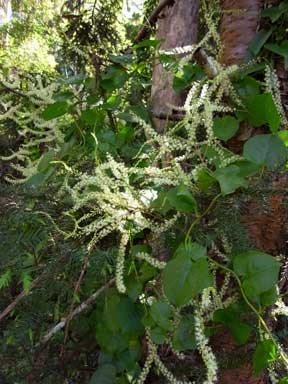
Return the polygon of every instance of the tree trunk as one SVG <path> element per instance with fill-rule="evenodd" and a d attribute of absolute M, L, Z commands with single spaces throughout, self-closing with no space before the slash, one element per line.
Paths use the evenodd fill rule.
<path fill-rule="evenodd" d="M 221 22 L 220 31 L 221 39 L 223 46 L 223 50 L 220 62 L 225 65 L 242 64 L 247 53 L 249 44 L 255 35 L 258 25 L 260 12 L 262 4 L 262 0 L 224 0 L 222 7 L 223 15 Z"/>
<path fill-rule="evenodd" d="M 197 40 L 199 0 L 176 0 L 174 4 L 166 7 L 159 16 L 158 27 L 156 38 L 163 41 L 159 49 L 165 50 L 194 44 Z M 172 114 L 172 109 L 168 104 L 179 106 L 183 103 L 183 96 L 176 94 L 172 87 L 173 75 L 165 70 L 158 61 L 154 66 L 152 85 L 152 113 L 157 116 L 168 116 Z M 164 119 L 155 118 L 154 123 L 156 128 L 159 133 L 163 132 L 166 123 Z"/>
<path fill-rule="evenodd" d="M 265 198 L 267 202 L 266 208 L 261 205 L 255 196 L 251 195 L 250 199 L 243 208 L 242 224 L 246 229 L 247 233 L 255 247 L 263 251 L 277 256 L 284 249 L 287 236 L 286 224 L 288 215 L 284 205 L 285 197 L 283 191 L 285 189 L 286 179 L 280 176 L 268 181 L 267 187 L 275 188 L 276 192 L 268 194 Z M 247 54 L 249 44 L 255 35 L 258 28 L 260 11 L 263 4 L 263 0 L 224 0 L 222 7 L 224 12 L 221 22 L 220 31 L 223 48 L 221 59 L 221 63 L 226 66 L 236 64 L 242 64 Z M 242 362 L 244 366 L 226 370 L 220 374 L 219 384 L 224 384 L 230 382 L 250 384 L 262 384 L 266 382 L 263 376 L 257 379 L 253 377 L 251 364 Z M 261 133 L 261 126 L 258 130 L 252 127 L 246 122 L 241 122 L 237 136 L 228 141 L 228 145 L 229 149 L 236 153 L 242 153 L 243 146 L 250 136 Z M 228 11 L 235 10 L 234 14 Z M 245 353 L 244 346 L 243 348 L 243 355 Z"/>

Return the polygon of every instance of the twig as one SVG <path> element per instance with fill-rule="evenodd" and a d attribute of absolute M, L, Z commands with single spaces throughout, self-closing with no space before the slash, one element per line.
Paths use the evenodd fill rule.
<path fill-rule="evenodd" d="M 144 25 L 140 30 L 137 35 L 135 39 L 135 43 L 139 43 L 141 41 L 146 37 L 149 32 L 149 28 L 156 23 L 159 16 L 162 11 L 166 6 L 171 5 L 173 4 L 175 0 L 163 0 L 155 9 L 148 18 Z"/>
<path fill-rule="evenodd" d="M 33 280 L 30 286 L 29 292 L 25 292 L 24 290 L 19 294 L 18 295 L 0 314 L 0 321 L 2 321 L 16 306 L 21 300 L 29 294 L 30 290 L 36 286 L 43 277 L 45 275 L 41 275 L 34 280 Z"/>
<path fill-rule="evenodd" d="M 74 295 L 70 308 L 69 313 L 66 319 L 67 319 L 65 328 L 64 337 L 64 345 L 66 342 L 68 337 L 69 327 L 70 322 L 72 318 L 72 314 L 74 309 L 75 299 L 75 298 L 78 293 L 80 289 L 81 284 L 83 280 L 85 273 L 86 272 L 89 260 L 89 255 L 86 255 L 85 259 L 84 260 L 83 266 L 77 282 L 75 286 L 74 292 L 73 297 Z"/>
<path fill-rule="evenodd" d="M 70 321 L 77 315 L 78 315 L 84 311 L 99 297 L 101 293 L 114 284 L 115 280 L 115 278 L 113 278 L 106 284 L 99 289 L 91 296 L 85 301 L 75 308 L 72 313 L 57 324 L 44 336 L 36 346 L 37 347 L 46 343 L 59 331 L 64 328 L 68 320 Z"/>

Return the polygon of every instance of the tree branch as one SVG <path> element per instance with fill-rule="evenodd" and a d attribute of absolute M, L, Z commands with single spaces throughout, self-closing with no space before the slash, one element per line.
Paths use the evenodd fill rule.
<path fill-rule="evenodd" d="M 103 286 L 99 289 L 91 296 L 85 301 L 75 308 L 72 313 L 57 324 L 44 336 L 36 346 L 37 348 L 41 345 L 45 344 L 59 331 L 65 327 L 67 322 L 72 320 L 76 315 L 78 315 L 84 311 L 99 297 L 101 293 L 114 284 L 116 278 L 112 278 L 107 284 Z"/>
<path fill-rule="evenodd" d="M 149 28 L 155 24 L 160 14 L 165 7 L 169 5 L 173 5 L 175 0 L 163 0 L 155 9 L 148 18 L 144 25 L 140 30 L 137 35 L 135 39 L 135 43 L 138 43 L 144 39 L 149 33 Z"/>
<path fill-rule="evenodd" d="M 35 287 L 43 277 L 43 275 L 41 275 L 34 280 L 33 280 L 31 284 L 30 283 L 30 288 L 29 292 L 25 292 L 24 289 L 14 300 L 14 301 L 9 304 L 0 314 L 0 321 L 4 319 L 16 306 L 21 300 L 29 294 L 31 289 Z"/>

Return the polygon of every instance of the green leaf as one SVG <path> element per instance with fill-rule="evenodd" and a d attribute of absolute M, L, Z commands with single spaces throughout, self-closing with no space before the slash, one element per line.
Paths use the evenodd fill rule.
<path fill-rule="evenodd" d="M 172 342 L 175 349 L 179 351 L 182 351 L 190 349 L 195 349 L 197 345 L 196 342 L 195 336 L 194 321 L 194 316 L 189 314 L 181 317 L 181 319 L 175 331 Z"/>
<path fill-rule="evenodd" d="M 158 275 L 158 270 L 147 263 L 143 263 L 141 266 L 139 273 L 139 278 L 142 283 L 145 283 L 150 280 L 154 278 Z"/>
<path fill-rule="evenodd" d="M 61 116 L 67 113 L 68 109 L 68 105 L 66 101 L 58 101 L 46 107 L 46 108 L 42 113 L 42 118 L 47 121 L 48 121 Z"/>
<path fill-rule="evenodd" d="M 142 292 L 143 288 L 143 286 L 142 282 L 138 281 L 135 276 L 136 275 L 132 275 L 125 281 L 125 285 L 127 289 L 127 294 L 132 301 L 135 302 L 138 298 Z"/>
<path fill-rule="evenodd" d="M 159 192 L 157 198 L 152 202 L 150 206 L 164 215 L 168 212 L 173 208 L 180 212 L 187 213 L 195 212 L 197 209 L 197 202 L 194 197 L 189 190 L 188 187 L 181 183 L 179 186 L 172 189 L 166 192 Z"/>
<path fill-rule="evenodd" d="M 136 44 L 131 48 L 136 49 L 143 48 L 156 47 L 161 44 L 161 40 L 151 39 L 147 39 L 145 40 L 144 40 L 138 44 Z"/>
<path fill-rule="evenodd" d="M 265 134 L 261 135 L 257 135 L 251 138 L 246 142 L 244 146 L 244 150 L 243 154 L 246 159 L 260 165 L 266 166 L 270 169 L 275 169 L 284 164 L 287 159 L 287 150 L 285 146 L 279 137 L 269 134 Z"/>
<path fill-rule="evenodd" d="M 286 14 L 288 11 L 288 1 L 283 1 L 277 6 L 272 7 L 264 9 L 261 14 L 262 17 L 269 17 L 273 23 L 279 19 L 282 15 L 282 14 Z"/>
<path fill-rule="evenodd" d="M 38 172 L 38 173 L 32 176 L 27 180 L 25 184 L 30 187 L 38 187 L 42 186 L 53 173 L 54 171 L 55 170 L 51 167 L 45 172 L 47 173 L 42 172 Z"/>
<path fill-rule="evenodd" d="M 108 69 L 107 73 L 101 75 L 101 86 L 107 91 L 111 92 L 117 89 L 122 88 L 128 79 L 129 77 L 128 73 L 121 67 L 116 65 L 111 65 Z"/>
<path fill-rule="evenodd" d="M 273 99 L 271 93 L 267 93 L 265 94 L 258 95 L 250 97 L 245 100 L 245 105 L 247 109 L 247 118 L 250 124 L 256 127 L 258 127 L 264 124 L 268 124 L 270 129 L 273 134 L 278 130 L 281 122 L 281 118 L 278 112 Z"/>
<path fill-rule="evenodd" d="M 187 258 L 191 258 L 191 260 L 196 261 L 202 258 L 208 257 L 207 256 L 207 251 L 206 247 L 202 246 L 202 245 L 195 242 L 189 242 L 185 242 L 181 243 L 175 252 L 175 257 L 179 257 L 183 256 Z"/>
<path fill-rule="evenodd" d="M 171 206 L 175 208 L 177 211 L 187 213 L 194 212 L 197 208 L 197 203 L 194 197 L 189 190 L 188 187 L 183 184 L 180 184 L 179 186 L 170 190 L 167 194 L 167 198 Z"/>
<path fill-rule="evenodd" d="M 277 136 L 281 139 L 285 146 L 286 147 L 288 147 L 288 131 L 286 130 L 281 131 L 277 132 Z"/>
<path fill-rule="evenodd" d="M 106 326 L 112 331 L 116 332 L 120 331 L 124 333 L 128 333 L 132 335 L 137 335 L 142 334 L 143 329 L 141 325 L 141 321 L 142 314 L 139 310 L 139 306 L 127 297 L 123 297 L 117 294 L 112 294 L 107 300 L 104 313 L 104 318 Z"/>
<path fill-rule="evenodd" d="M 42 156 L 39 163 L 38 162 L 37 170 L 40 172 L 45 172 L 49 166 L 51 161 L 53 161 L 55 158 L 56 153 L 55 150 L 52 149 L 50 150 L 44 154 Z"/>
<path fill-rule="evenodd" d="M 193 80 L 199 80 L 204 77 L 204 73 L 202 69 L 198 64 L 193 63 L 189 63 L 184 66 L 182 71 L 177 73 L 174 78 L 173 81 L 173 88 L 178 95 L 180 92 L 190 86 Z"/>
<path fill-rule="evenodd" d="M 182 306 L 188 303 L 193 298 L 197 296 L 203 289 L 212 285 L 213 283 L 207 260 L 202 258 L 195 262 L 185 255 L 180 255 L 168 262 L 163 273 L 163 285 L 165 293 L 171 303 L 177 306 Z"/>
<path fill-rule="evenodd" d="M 95 372 L 89 382 L 89 384 L 113 384 L 116 377 L 116 369 L 113 365 L 107 364 L 106 365 L 100 366 Z"/>
<path fill-rule="evenodd" d="M 261 13 L 261 16 L 264 17 L 269 17 L 273 23 L 282 15 L 282 13 L 279 9 L 278 6 L 276 7 L 272 7 L 264 9 Z"/>
<path fill-rule="evenodd" d="M 252 332 L 252 331 L 251 327 L 243 322 L 237 321 L 234 322 L 234 323 L 229 326 L 232 335 L 236 342 L 241 345 L 246 343 L 248 340 Z"/>
<path fill-rule="evenodd" d="M 215 171 L 213 175 L 216 178 L 220 185 L 221 190 L 224 195 L 230 194 L 234 192 L 239 188 L 241 187 L 245 188 L 248 186 L 248 182 L 241 175 L 241 168 L 235 165 L 230 165 L 224 168 L 220 168 Z"/>
<path fill-rule="evenodd" d="M 238 94 L 243 98 L 251 96 L 255 96 L 259 94 L 260 92 L 260 84 L 257 80 L 250 76 L 245 76 L 244 78 L 233 83 L 234 86 L 237 91 Z"/>
<path fill-rule="evenodd" d="M 216 182 L 215 178 L 209 173 L 209 171 L 203 168 L 202 168 L 197 171 L 196 180 L 197 185 L 200 190 L 204 192 L 208 192 L 209 188 Z"/>
<path fill-rule="evenodd" d="M 260 251 L 254 250 L 236 255 L 233 261 L 233 266 L 234 270 L 241 279 L 244 290 L 247 296 L 254 301 L 261 302 L 261 295 L 270 294 L 271 289 L 277 284 L 280 267 L 280 263 L 271 256 Z"/>
<path fill-rule="evenodd" d="M 266 30 L 262 29 L 257 32 L 252 40 L 249 45 L 248 50 L 252 55 L 254 58 L 259 53 L 261 49 L 264 45 L 271 35 L 273 31 L 273 29 Z"/>
<path fill-rule="evenodd" d="M 169 331 L 173 330 L 173 325 L 171 322 L 172 314 L 173 316 L 172 311 L 169 305 L 168 304 L 163 302 L 157 301 L 158 302 L 153 302 L 152 306 L 150 308 L 150 312 L 149 310 L 150 315 L 157 325 L 158 325 L 163 329 Z"/>
<path fill-rule="evenodd" d="M 278 299 L 278 295 L 277 286 L 275 285 L 269 290 L 260 295 L 260 301 L 263 307 L 264 306 L 270 306 L 274 304 L 277 300 Z"/>
<path fill-rule="evenodd" d="M 285 70 L 288 70 L 288 40 L 285 40 L 279 45 L 271 43 L 265 44 L 265 48 L 283 57 L 284 58 Z"/>
<path fill-rule="evenodd" d="M 167 196 L 167 192 L 163 191 L 161 191 L 160 193 L 159 191 L 157 198 L 151 202 L 150 207 L 160 213 L 164 215 L 166 214 L 173 208 L 170 203 Z"/>
<path fill-rule="evenodd" d="M 118 95 L 111 95 L 102 106 L 103 109 L 112 110 L 114 110 L 118 108 L 121 103 L 122 99 L 122 97 Z"/>
<path fill-rule="evenodd" d="M 155 327 L 151 329 L 151 337 L 152 341 L 158 345 L 160 345 L 164 343 L 166 341 L 167 337 L 167 331 L 164 329 L 160 327 Z"/>
<path fill-rule="evenodd" d="M 233 153 L 226 148 L 223 147 L 221 150 L 221 157 L 216 149 L 212 146 L 210 146 L 205 144 L 203 145 L 202 146 L 203 154 L 209 161 L 210 162 L 216 166 L 216 168 L 220 168 L 223 161 L 223 160 L 231 158 L 233 155 Z"/>
<path fill-rule="evenodd" d="M 250 161 L 246 160 L 240 160 L 233 163 L 233 164 L 239 167 L 240 171 L 239 172 L 239 176 L 243 177 L 247 177 L 252 176 L 256 174 L 261 170 L 261 166 Z"/>
<path fill-rule="evenodd" d="M 139 341 L 140 340 L 132 339 L 128 341 L 127 349 L 124 351 L 119 351 L 119 352 L 115 354 L 115 360 L 114 358 L 116 368 L 118 372 L 124 372 L 122 371 L 132 370 L 137 362 L 141 357 L 141 345 Z"/>
<path fill-rule="evenodd" d="M 273 363 L 277 358 L 277 350 L 275 345 L 272 340 L 265 340 L 260 343 L 257 346 L 256 350 L 253 355 L 253 369 L 256 376 L 258 376 L 261 374 L 262 370 L 269 366 L 269 364 Z"/>
<path fill-rule="evenodd" d="M 99 112 L 100 111 L 96 108 L 92 109 L 89 109 L 82 111 L 80 118 L 81 122 L 82 122 L 92 127 L 94 127 L 97 122 L 99 118 L 98 116 Z"/>
<path fill-rule="evenodd" d="M 223 117 L 216 117 L 214 120 L 213 130 L 215 135 L 218 139 L 226 141 L 233 137 L 238 130 L 239 128 L 239 121 L 235 118 L 232 116 L 225 116 Z"/>
<path fill-rule="evenodd" d="M 251 327 L 243 322 L 239 318 L 239 313 L 229 306 L 228 308 L 224 309 L 217 310 L 214 314 L 214 320 L 223 324 L 228 327 L 233 337 L 238 344 L 245 344 L 250 336 L 252 331 Z"/>
<path fill-rule="evenodd" d="M 134 130 L 131 126 L 125 125 L 126 126 L 119 125 L 118 128 L 118 132 L 116 137 L 117 143 L 117 144 L 119 147 L 123 145 L 125 143 L 133 140 L 134 136 Z"/>

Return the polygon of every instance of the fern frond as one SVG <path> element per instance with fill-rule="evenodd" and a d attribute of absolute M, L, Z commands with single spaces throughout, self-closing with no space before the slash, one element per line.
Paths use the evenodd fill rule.
<path fill-rule="evenodd" d="M 5 271 L 0 277 L 0 290 L 4 288 L 8 287 L 12 279 L 12 271 L 9 269 Z"/>

